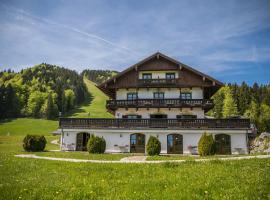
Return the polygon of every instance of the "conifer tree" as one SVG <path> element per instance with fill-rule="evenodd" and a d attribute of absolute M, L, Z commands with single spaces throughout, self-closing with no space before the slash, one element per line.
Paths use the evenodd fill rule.
<path fill-rule="evenodd" d="M 232 92 L 230 88 L 227 86 L 225 86 L 224 89 L 224 99 L 223 110 L 222 114 L 223 112 L 223 117 L 226 118 L 234 116 L 237 116 L 238 115 L 237 106 L 233 98 Z"/>

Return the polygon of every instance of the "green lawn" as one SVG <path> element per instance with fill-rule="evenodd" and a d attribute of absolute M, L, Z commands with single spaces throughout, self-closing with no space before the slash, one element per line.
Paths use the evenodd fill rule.
<path fill-rule="evenodd" d="M 88 90 L 91 94 L 85 103 L 83 104 L 79 107 L 75 109 L 67 115 L 68 117 L 87 118 L 87 117 L 94 118 L 111 118 L 114 116 L 108 112 L 107 113 L 106 106 L 106 101 L 108 98 L 105 94 L 96 87 L 94 83 L 86 78 L 84 78 L 84 81 L 86 85 Z"/>
<path fill-rule="evenodd" d="M 122 158 L 130 156 L 131 154 L 126 153 L 124 154 L 90 154 L 87 152 L 36 152 L 34 153 L 35 155 L 40 156 L 50 157 L 63 158 L 73 158 L 78 159 L 95 160 L 119 160 Z M 34 154 L 33 153 L 30 152 L 30 154 Z"/>
<path fill-rule="evenodd" d="M 198 163 L 190 162 L 178 164 L 167 163 L 155 165 L 156 164 L 107 164 L 73 163 L 30 159 L 16 158 L 4 152 L 0 152 L 0 175 L 1 199 L 109 199 L 266 199 L 270 197 L 270 159 L 259 159 L 235 161 L 216 161 L 204 163 Z"/>
<path fill-rule="evenodd" d="M 204 157 L 196 155 L 197 156 L 180 155 L 167 155 L 151 156 L 147 157 L 147 160 L 187 160 L 192 161 L 196 159 L 214 159 L 221 158 L 232 157 L 247 156 L 251 156 L 247 154 L 248 155 L 220 155 L 206 156 Z"/>

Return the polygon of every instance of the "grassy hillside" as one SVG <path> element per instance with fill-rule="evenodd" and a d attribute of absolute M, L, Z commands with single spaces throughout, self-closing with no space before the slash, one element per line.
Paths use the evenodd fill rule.
<path fill-rule="evenodd" d="M 105 94 L 96 87 L 94 82 L 91 81 L 84 77 L 84 83 L 86 84 L 87 88 L 87 89 L 91 95 L 91 97 L 90 95 L 85 103 L 84 103 L 67 115 L 69 117 L 75 117 L 80 118 L 78 117 L 87 118 L 87 117 L 94 118 L 111 118 L 114 116 L 106 111 L 106 101 L 108 98 Z"/>
<path fill-rule="evenodd" d="M 52 134 L 50 133 L 56 130 L 58 126 L 58 121 L 40 119 L 20 118 L 17 119 L 13 119 L 8 121 L 4 123 L 0 123 L 0 136 L 19 136 L 29 134 L 41 134 L 46 136 Z"/>

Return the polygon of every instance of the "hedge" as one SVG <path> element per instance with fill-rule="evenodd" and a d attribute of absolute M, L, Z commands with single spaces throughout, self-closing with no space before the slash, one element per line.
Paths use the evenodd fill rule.
<path fill-rule="evenodd" d="M 155 155 L 159 155 L 161 150 L 161 144 L 159 140 L 157 140 L 159 139 L 153 136 L 150 136 L 150 137 L 147 144 L 147 154 L 151 156 Z"/>
<path fill-rule="evenodd" d="M 42 135 L 26 135 L 24 139 L 23 140 L 23 147 L 25 151 L 34 151 L 32 152 L 39 151 L 43 151 L 45 148 L 47 142 L 45 137 Z"/>
<path fill-rule="evenodd" d="M 91 136 L 87 144 L 87 149 L 89 153 L 96 153 L 100 154 L 105 152 L 106 146 L 106 142 L 104 138 L 102 137 L 100 137 L 92 135 Z"/>
<path fill-rule="evenodd" d="M 203 133 L 199 141 L 198 146 L 198 151 L 199 155 L 204 156 L 210 155 L 214 155 L 215 153 L 215 142 L 213 137 L 212 134 L 207 134 L 206 132 L 204 133 Z"/>

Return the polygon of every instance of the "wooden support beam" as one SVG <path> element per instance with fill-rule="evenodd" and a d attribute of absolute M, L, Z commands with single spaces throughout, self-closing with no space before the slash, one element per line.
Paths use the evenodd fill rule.
<path fill-rule="evenodd" d="M 203 81 L 205 82 L 205 78 L 206 79 L 204 75 L 203 77 Z"/>
<path fill-rule="evenodd" d="M 182 68 L 183 68 L 181 64 L 179 64 L 179 69 L 181 72 Z"/>
<path fill-rule="evenodd" d="M 159 54 L 157 54 L 157 59 L 159 59 Z"/>

